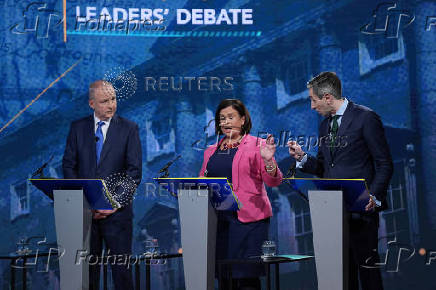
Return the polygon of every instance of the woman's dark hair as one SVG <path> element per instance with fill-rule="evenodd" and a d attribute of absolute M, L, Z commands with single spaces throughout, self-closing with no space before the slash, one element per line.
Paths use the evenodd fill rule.
<path fill-rule="evenodd" d="M 242 131 L 241 133 L 242 135 L 247 134 L 249 134 L 252 127 L 252 123 L 251 120 L 250 115 L 244 104 L 240 100 L 236 99 L 225 99 L 220 102 L 220 103 L 217 108 L 215 114 L 215 133 L 219 135 L 224 133 L 221 131 L 220 122 L 220 111 L 230 106 L 238 112 L 241 118 L 245 116 L 245 121 L 242 127 Z"/>

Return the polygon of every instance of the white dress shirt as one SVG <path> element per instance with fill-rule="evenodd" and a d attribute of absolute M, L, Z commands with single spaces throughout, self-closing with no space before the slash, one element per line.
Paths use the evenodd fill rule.
<path fill-rule="evenodd" d="M 105 141 L 107 132 L 111 121 L 111 119 L 110 117 L 107 121 L 103 121 L 105 124 L 101 127 L 103 135 L 103 142 Z M 95 127 L 94 128 L 94 133 L 96 133 L 98 126 L 98 124 L 101 120 L 94 114 L 94 123 Z"/>

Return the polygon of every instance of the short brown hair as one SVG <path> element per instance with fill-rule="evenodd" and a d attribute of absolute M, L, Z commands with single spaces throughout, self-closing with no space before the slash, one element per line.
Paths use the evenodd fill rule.
<path fill-rule="evenodd" d="M 313 92 L 319 99 L 323 99 L 324 94 L 329 94 L 333 96 L 337 99 L 342 99 L 342 91 L 341 82 L 336 73 L 332 72 L 323 72 L 318 75 L 314 77 L 309 81 L 307 83 L 307 88 L 312 88 Z"/>
<path fill-rule="evenodd" d="M 245 121 L 243 125 L 242 126 L 242 134 L 249 134 L 250 131 L 252 127 L 252 122 L 250 116 L 250 115 L 244 104 L 240 100 L 236 99 L 225 99 L 220 102 L 220 103 L 217 108 L 215 114 L 215 133 L 219 135 L 224 133 L 221 131 L 220 122 L 220 114 L 221 110 L 226 108 L 230 106 L 237 111 L 240 116 L 241 117 L 245 117 Z"/>

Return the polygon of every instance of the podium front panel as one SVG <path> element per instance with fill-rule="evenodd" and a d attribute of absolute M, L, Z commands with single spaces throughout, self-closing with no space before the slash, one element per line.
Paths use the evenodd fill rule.
<path fill-rule="evenodd" d="M 92 215 L 91 210 L 82 190 L 53 190 L 54 202 L 54 207 L 56 232 L 58 248 L 65 253 L 59 258 L 60 278 L 60 288 L 63 290 L 80 290 L 89 288 L 89 268 L 86 259 L 78 259 L 79 253 L 89 253 L 90 247 L 90 242 Z"/>
<path fill-rule="evenodd" d="M 313 242 L 319 290 L 341 290 L 346 289 L 344 286 L 345 273 L 343 249 L 343 204 L 342 191 L 329 191 L 309 190 L 309 201 L 313 235 Z"/>
<path fill-rule="evenodd" d="M 214 290 L 215 256 L 217 218 L 215 210 L 212 206 L 209 197 L 209 192 L 207 189 L 203 190 L 186 190 L 180 189 L 178 193 L 179 210 L 181 229 L 181 238 L 183 253 L 183 259 L 186 290 Z"/>

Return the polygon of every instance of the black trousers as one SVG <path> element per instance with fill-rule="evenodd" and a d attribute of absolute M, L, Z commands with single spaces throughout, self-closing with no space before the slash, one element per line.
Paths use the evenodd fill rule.
<path fill-rule="evenodd" d="M 260 278 L 239 278 L 237 279 L 232 279 L 230 282 L 229 279 L 224 279 L 223 284 L 225 285 L 219 285 L 219 289 L 230 289 L 230 283 L 232 284 L 231 287 L 235 290 L 261 290 L 261 283 Z"/>
<path fill-rule="evenodd" d="M 96 257 L 101 257 L 103 250 L 103 240 L 105 245 L 105 250 L 104 254 L 110 256 L 106 263 L 111 266 L 113 280 L 116 290 L 133 290 L 133 283 L 131 267 L 129 265 L 128 258 L 132 251 L 132 218 L 119 218 L 115 212 L 114 216 L 110 216 L 104 219 L 98 220 L 93 220 L 91 234 L 91 247 L 90 254 Z M 94 259 L 90 259 L 89 274 L 90 290 L 98 290 L 100 283 L 100 275 L 101 263 L 93 265 L 95 261 Z"/>
<path fill-rule="evenodd" d="M 378 250 L 378 236 L 379 218 L 378 213 L 372 213 L 353 217 L 348 215 L 349 229 L 349 259 L 348 278 L 349 290 L 359 290 L 359 279 L 362 290 L 383 290 L 383 283 L 379 267 L 374 264 L 379 262 Z"/>

